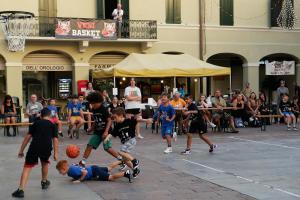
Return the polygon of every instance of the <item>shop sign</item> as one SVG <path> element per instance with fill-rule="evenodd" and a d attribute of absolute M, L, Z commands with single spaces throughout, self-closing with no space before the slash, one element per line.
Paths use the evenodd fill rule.
<path fill-rule="evenodd" d="M 96 71 L 99 70 L 103 70 L 107 69 L 112 68 L 114 64 L 92 64 L 90 68 L 91 69 Z"/>
<path fill-rule="evenodd" d="M 114 20 L 107 20 L 85 19 L 71 19 L 61 18 L 57 20 L 57 22 L 55 32 L 55 37 L 58 38 L 75 39 L 79 39 L 104 40 L 108 40 L 117 39 L 116 28 L 116 21 Z"/>
<path fill-rule="evenodd" d="M 72 71 L 71 66 L 63 65 L 27 65 L 23 66 L 23 71 Z"/>
<path fill-rule="evenodd" d="M 277 61 L 272 61 L 274 62 L 266 63 L 266 75 L 295 75 L 295 61 L 285 61 L 281 62 Z"/>

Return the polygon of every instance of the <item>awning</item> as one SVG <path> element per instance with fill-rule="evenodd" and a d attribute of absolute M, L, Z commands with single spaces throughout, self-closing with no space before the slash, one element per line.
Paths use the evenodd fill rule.
<path fill-rule="evenodd" d="M 120 77 L 200 77 L 213 76 L 230 75 L 231 71 L 230 67 L 222 67 L 210 64 L 196 58 L 190 55 L 186 54 L 177 55 L 161 54 L 142 54 L 132 53 L 122 61 L 109 70 L 93 71 L 93 77 L 95 78 Z"/>

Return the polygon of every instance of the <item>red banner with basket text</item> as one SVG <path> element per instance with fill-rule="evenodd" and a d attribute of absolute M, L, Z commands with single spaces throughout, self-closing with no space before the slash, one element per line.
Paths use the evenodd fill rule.
<path fill-rule="evenodd" d="M 107 20 L 85 19 L 66 19 L 60 18 L 62 19 L 57 19 L 57 22 L 55 32 L 55 37 L 57 38 L 74 39 L 81 39 L 102 40 L 106 40 L 117 39 L 117 28 L 116 24 L 117 22 L 113 20 Z"/>

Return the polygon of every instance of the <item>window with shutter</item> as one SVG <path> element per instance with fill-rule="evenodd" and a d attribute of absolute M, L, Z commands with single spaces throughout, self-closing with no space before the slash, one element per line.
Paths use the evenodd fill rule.
<path fill-rule="evenodd" d="M 233 4 L 233 0 L 220 0 L 220 25 L 229 26 L 233 26 L 234 24 L 234 19 Z"/>
<path fill-rule="evenodd" d="M 181 0 L 166 0 L 166 23 L 171 24 L 181 24 Z"/>
<path fill-rule="evenodd" d="M 271 11 L 270 10 L 271 14 L 271 27 L 278 27 L 277 20 L 278 17 L 281 11 L 283 0 L 271 0 L 271 9 L 270 7 Z M 294 5 L 294 0 L 292 0 L 292 4 Z"/>

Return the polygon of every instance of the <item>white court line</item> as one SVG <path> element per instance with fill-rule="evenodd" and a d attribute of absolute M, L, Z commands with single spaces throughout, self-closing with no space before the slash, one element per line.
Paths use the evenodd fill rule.
<path fill-rule="evenodd" d="M 181 160 L 197 165 L 214 171 L 222 173 L 229 175 L 230 175 L 239 179 L 241 179 L 251 183 L 262 185 L 267 188 L 269 189 L 278 191 L 295 197 L 300 198 L 300 195 L 294 193 L 278 188 L 274 187 L 270 185 L 266 185 L 254 180 L 240 176 L 236 175 L 233 173 L 229 173 L 222 170 L 210 167 L 206 165 L 201 164 L 199 163 L 184 159 L 181 159 Z"/>
<path fill-rule="evenodd" d="M 255 143 L 262 144 L 266 145 L 279 147 L 291 149 L 295 149 L 300 150 L 300 148 L 298 147 L 294 147 L 285 145 L 277 144 L 269 143 L 258 141 L 246 139 L 235 137 L 232 136 L 230 137 L 229 138 L 237 140 L 250 142 Z"/>
<path fill-rule="evenodd" d="M 196 165 L 201 166 L 208 169 L 218 172 L 223 173 L 224 173 L 226 172 L 218 169 L 217 169 L 204 165 L 202 165 L 202 164 L 191 161 L 184 159 L 182 159 L 182 160 Z"/>

